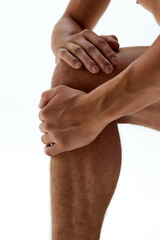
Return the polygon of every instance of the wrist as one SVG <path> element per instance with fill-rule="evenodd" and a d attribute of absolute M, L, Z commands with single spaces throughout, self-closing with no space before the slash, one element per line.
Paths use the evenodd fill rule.
<path fill-rule="evenodd" d="M 91 101 L 94 106 L 95 111 L 96 115 L 102 126 L 106 126 L 111 122 L 118 119 L 119 118 L 126 115 L 128 110 L 126 107 L 127 100 L 128 96 L 126 93 L 125 88 L 127 82 L 127 78 L 126 78 L 128 70 L 129 69 L 126 69 L 114 78 L 109 81 L 104 83 L 89 93 Z"/>
<path fill-rule="evenodd" d="M 53 29 L 52 31 L 51 38 L 51 48 L 55 56 L 58 48 L 69 38 L 75 34 L 81 32 L 82 30 L 82 29 L 79 25 L 73 18 L 69 17 L 62 17 L 56 24 Z"/>
<path fill-rule="evenodd" d="M 101 85 L 93 90 L 89 93 L 88 94 L 88 102 L 92 108 L 98 124 L 100 125 L 102 129 L 106 126 L 112 121 L 111 118 L 112 114 L 109 112 L 109 108 L 105 108 L 104 110 L 103 98 L 104 94 L 103 88 L 105 83 Z"/>

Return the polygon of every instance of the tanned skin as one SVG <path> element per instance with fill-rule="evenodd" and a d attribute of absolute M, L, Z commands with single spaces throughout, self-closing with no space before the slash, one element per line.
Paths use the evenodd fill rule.
<path fill-rule="evenodd" d="M 121 147 L 117 123 L 132 123 L 147 126 L 147 121 L 146 117 L 152 116 L 153 121 L 148 124 L 148 127 L 159 129 L 156 119 L 158 115 L 158 103 L 137 112 L 121 118 L 112 122 L 106 126 L 96 139 L 86 146 L 59 154 L 51 158 L 50 166 L 51 198 L 52 228 L 52 240 L 66 239 L 79 240 L 99 239 L 104 216 L 106 210 L 110 202 L 116 187 L 120 171 L 121 163 Z M 108 82 L 121 72 L 128 67 L 130 63 L 143 54 L 148 49 L 144 47 L 139 48 L 128 48 L 120 49 L 119 53 L 119 63 L 113 69 L 113 73 L 107 76 L 102 70 L 97 74 L 91 73 L 84 67 L 76 71 L 66 63 L 56 58 L 59 63 L 55 69 L 52 79 L 51 88 L 55 88 L 56 86 L 63 85 L 82 90 L 88 94 L 102 84 Z M 69 5 L 60 21 L 55 26 L 52 37 L 52 48 L 55 54 L 57 49 L 65 40 L 86 28 L 92 30 L 106 9 L 110 1 L 103 0 L 99 1 L 80 0 L 76 1 L 72 0 Z M 51 111 L 46 117 L 52 116 Z M 41 140 L 46 144 L 45 138 Z M 40 129 L 44 132 L 44 130 L 41 125 Z"/>

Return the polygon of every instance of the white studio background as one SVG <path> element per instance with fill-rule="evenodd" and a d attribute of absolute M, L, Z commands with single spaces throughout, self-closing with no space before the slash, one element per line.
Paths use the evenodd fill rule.
<path fill-rule="evenodd" d="M 39 109 L 38 104 L 42 92 L 50 88 L 51 78 L 55 67 L 54 56 L 51 50 L 51 35 L 53 27 L 61 16 L 68 4 L 68 0 L 49 0 L 45 1 L 39 0 L 30 0 L 26 1 L 20 0 L 0 0 L 0 85 L 1 89 L 0 98 L 1 129 L 0 148 L 0 239 L 6 240 L 13 239 L 20 240 L 51 239 L 50 212 L 50 195 L 49 168 L 50 158 L 43 151 L 44 146 L 41 141 L 41 133 L 39 129 L 40 122 L 38 118 Z M 160 240 L 159 226 L 160 210 L 159 204 L 160 198 L 159 186 L 160 182 L 160 151 L 159 147 L 160 135 L 158 131 L 147 128 L 129 124 L 120 124 L 119 128 L 122 146 L 122 168 L 116 191 L 106 214 L 101 234 L 101 240 L 110 239 L 110 240 L 123 239 Z M 133 0 L 112 0 L 110 6 L 97 25 L 94 30 L 98 34 L 114 34 L 118 37 L 121 47 L 141 45 L 151 45 L 159 33 L 159 28 L 151 14 L 145 10 Z"/>

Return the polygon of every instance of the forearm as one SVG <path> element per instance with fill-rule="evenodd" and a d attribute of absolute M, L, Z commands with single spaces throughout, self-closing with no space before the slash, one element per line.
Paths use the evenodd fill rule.
<path fill-rule="evenodd" d="M 119 62 L 112 74 L 108 75 L 104 74 L 102 71 L 97 74 L 92 74 L 87 70 L 83 67 L 82 69 L 76 70 L 70 67 L 69 65 L 62 61 L 61 63 L 56 66 L 52 79 L 51 88 L 55 87 L 59 85 L 65 85 L 77 89 L 84 91 L 88 93 L 90 92 L 102 84 L 108 81 L 116 76 L 126 68 L 128 67 L 128 65 L 145 52 L 149 47 L 129 47 L 127 48 L 120 48 L 120 51 L 118 52 Z M 117 119 L 117 123 L 121 124 L 124 123 L 129 123 L 149 127 L 153 129 L 160 130 L 160 124 L 158 120 L 160 117 L 160 101 L 153 104 L 143 109 L 132 114 L 127 115 Z"/>
<path fill-rule="evenodd" d="M 63 61 L 62 61 L 57 65 L 53 74 L 51 85 L 51 87 L 54 87 L 58 85 L 66 85 L 70 87 L 84 91 L 88 93 L 90 92 L 102 84 L 109 81 L 110 80 L 116 76 L 126 68 L 128 67 L 128 65 L 145 52 L 148 48 L 149 47 L 129 47 L 125 48 L 120 48 L 118 53 L 117 54 L 119 59 L 119 63 L 117 64 L 112 73 L 108 75 L 101 71 L 99 73 L 95 74 L 90 73 L 84 66 L 80 69 L 74 69 L 72 68 L 67 64 Z"/>
<path fill-rule="evenodd" d="M 56 53 L 56 50 L 59 46 L 62 43 L 70 37 L 75 34 L 80 32 L 86 28 L 92 30 L 95 26 L 107 8 L 110 2 L 110 0 L 105 0 L 102 1 L 92 0 L 92 5 L 90 0 L 70 0 L 66 9 L 62 16 L 55 26 L 52 32 L 51 42 L 51 46 L 54 54 Z"/>
<path fill-rule="evenodd" d="M 108 124 L 108 122 L 112 121 L 126 115 L 132 114 L 160 100 L 160 73 L 159 64 L 160 60 L 159 45 L 159 38 L 157 38 L 153 45 L 140 57 L 131 64 L 121 73 L 110 81 L 100 86 L 89 94 L 93 102 L 95 102 L 96 111 L 97 111 L 104 124 Z"/>

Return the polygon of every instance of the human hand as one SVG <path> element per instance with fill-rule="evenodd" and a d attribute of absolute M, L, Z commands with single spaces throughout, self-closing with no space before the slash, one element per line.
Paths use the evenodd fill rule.
<path fill-rule="evenodd" d="M 119 49 L 119 46 L 118 39 L 113 35 L 106 36 L 104 35 L 99 36 L 91 30 L 86 29 L 78 33 L 73 35 L 68 39 L 61 44 L 56 51 L 56 59 L 60 60 L 61 59 L 63 60 L 72 67 L 76 69 L 80 69 L 83 65 L 92 73 L 98 73 L 100 69 L 104 72 L 104 73 L 109 74 L 113 71 L 113 66 L 117 65 L 118 61 L 118 58 L 115 52 Z"/>
<path fill-rule="evenodd" d="M 39 107 L 41 110 L 39 113 L 39 118 L 42 122 L 39 126 L 40 131 L 44 133 L 41 138 L 42 142 L 46 145 L 43 151 L 49 156 L 54 156 L 60 153 L 72 150 L 87 145 L 93 141 L 98 135 L 102 130 L 99 122 L 98 122 L 94 104 L 90 100 L 87 93 L 62 85 L 43 92 L 40 100 Z M 54 143 L 53 146 L 49 144 Z"/>

